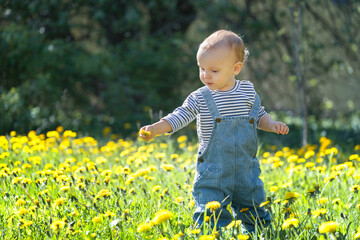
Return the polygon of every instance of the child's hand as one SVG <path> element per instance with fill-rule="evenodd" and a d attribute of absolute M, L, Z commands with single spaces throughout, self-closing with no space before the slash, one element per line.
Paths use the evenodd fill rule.
<path fill-rule="evenodd" d="M 288 134 L 289 130 L 289 128 L 286 124 L 282 122 L 276 121 L 272 126 L 272 130 L 274 133 L 281 134 L 283 135 Z"/>
<path fill-rule="evenodd" d="M 154 136 L 154 132 L 153 134 L 154 130 L 153 127 L 150 125 L 146 126 L 145 126 L 140 129 L 139 133 L 139 137 L 145 140 L 146 141 L 150 141 Z"/>

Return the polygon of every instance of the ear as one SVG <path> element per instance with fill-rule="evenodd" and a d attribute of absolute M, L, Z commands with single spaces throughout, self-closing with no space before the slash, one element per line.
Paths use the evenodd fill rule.
<path fill-rule="evenodd" d="M 240 72 L 242 68 L 243 64 L 242 62 L 238 61 L 234 66 L 234 75 L 238 75 Z"/>

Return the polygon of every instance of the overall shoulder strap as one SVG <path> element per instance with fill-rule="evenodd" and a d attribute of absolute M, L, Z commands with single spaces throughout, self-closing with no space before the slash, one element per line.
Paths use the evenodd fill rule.
<path fill-rule="evenodd" d="M 253 105 L 250 111 L 249 116 L 256 119 L 258 118 L 259 112 L 261 108 L 261 101 L 259 96 L 255 93 L 255 100 Z"/>
<path fill-rule="evenodd" d="M 205 86 L 201 88 L 200 87 L 200 91 L 203 97 L 211 115 L 213 119 L 215 119 L 221 117 L 221 116 L 219 112 L 215 102 L 212 96 L 209 88 Z"/>

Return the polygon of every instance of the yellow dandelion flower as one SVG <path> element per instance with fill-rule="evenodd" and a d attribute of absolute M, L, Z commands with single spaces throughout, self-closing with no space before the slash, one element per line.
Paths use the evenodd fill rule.
<path fill-rule="evenodd" d="M 245 212 L 249 210 L 249 208 L 243 208 L 239 211 L 241 212 Z"/>
<path fill-rule="evenodd" d="M 308 189 L 307 192 L 308 195 L 314 195 L 316 192 L 316 190 L 314 189 Z"/>
<path fill-rule="evenodd" d="M 287 162 L 292 163 L 297 161 L 299 157 L 296 155 L 291 155 L 287 158 Z"/>
<path fill-rule="evenodd" d="M 137 231 L 138 232 L 142 232 L 149 231 L 151 229 L 152 225 L 151 223 L 142 223 L 138 226 Z"/>
<path fill-rule="evenodd" d="M 204 235 L 200 236 L 199 240 L 215 240 L 215 236 L 209 235 Z"/>
<path fill-rule="evenodd" d="M 195 235 L 200 233 L 201 231 L 201 229 L 193 229 L 192 231 L 191 229 L 191 234 L 194 234 Z"/>
<path fill-rule="evenodd" d="M 351 187 L 351 191 L 355 193 L 358 193 L 360 189 L 360 186 L 359 185 L 355 185 Z"/>
<path fill-rule="evenodd" d="M 105 214 L 102 215 L 105 217 L 116 217 L 116 214 L 110 211 L 106 211 Z"/>
<path fill-rule="evenodd" d="M 22 183 L 25 184 L 31 184 L 32 182 L 32 180 L 28 178 L 24 178 Z"/>
<path fill-rule="evenodd" d="M 300 194 L 295 192 L 287 192 L 285 195 L 285 200 L 295 200 L 300 197 Z"/>
<path fill-rule="evenodd" d="M 265 206 L 270 203 L 270 201 L 266 201 L 264 202 L 263 202 L 258 206 L 261 207 Z"/>
<path fill-rule="evenodd" d="M 227 228 L 228 230 L 234 227 L 234 226 L 238 227 L 242 222 L 241 220 L 233 220 L 230 224 L 226 226 L 226 230 Z"/>
<path fill-rule="evenodd" d="M 186 137 L 188 136 L 183 135 L 177 138 L 177 142 L 180 143 L 186 142 L 188 138 Z"/>
<path fill-rule="evenodd" d="M 24 215 L 28 213 L 28 210 L 22 207 L 20 207 L 20 208 L 17 213 L 18 213 L 19 217 L 20 216 Z"/>
<path fill-rule="evenodd" d="M 152 190 L 153 193 L 156 192 L 161 189 L 161 186 L 159 185 L 155 185 Z"/>
<path fill-rule="evenodd" d="M 151 132 L 150 131 L 146 131 L 143 129 L 142 128 L 139 132 L 139 136 L 150 136 L 151 134 Z"/>
<path fill-rule="evenodd" d="M 339 198 L 334 199 L 332 200 L 332 204 L 340 204 L 341 203 L 341 199 Z"/>
<path fill-rule="evenodd" d="M 306 162 L 305 158 L 299 158 L 297 161 L 297 163 L 302 163 Z"/>
<path fill-rule="evenodd" d="M 182 239 L 182 238 L 184 235 L 184 233 L 180 232 L 176 234 L 170 239 L 173 240 L 178 240 Z"/>
<path fill-rule="evenodd" d="M 221 207 L 221 204 L 217 201 L 212 201 L 210 202 L 209 202 L 205 205 L 206 209 L 209 209 L 213 212 L 217 210 L 217 209 Z"/>
<path fill-rule="evenodd" d="M 333 176 L 329 177 L 327 177 L 324 179 L 324 183 L 327 183 L 332 181 L 336 178 Z"/>
<path fill-rule="evenodd" d="M 33 221 L 25 221 L 23 227 L 27 227 L 32 225 L 33 223 Z"/>
<path fill-rule="evenodd" d="M 110 170 L 105 170 L 101 172 L 101 176 L 108 176 L 112 174 L 112 171 Z"/>
<path fill-rule="evenodd" d="M 299 223 L 299 220 L 296 218 L 289 218 L 287 219 L 286 219 L 284 223 L 282 225 L 282 229 L 285 229 L 293 227 L 298 227 Z"/>
<path fill-rule="evenodd" d="M 32 206 L 28 208 L 28 211 L 31 211 L 34 212 L 34 210 L 36 210 L 37 209 L 37 206 Z M 34 201 L 35 202 L 35 204 L 39 204 L 37 202 L 39 202 L 37 200 Z M 37 201 L 37 202 L 36 202 Z"/>
<path fill-rule="evenodd" d="M 176 203 L 180 203 L 184 201 L 184 198 L 182 197 L 176 197 L 175 200 Z"/>
<path fill-rule="evenodd" d="M 249 235 L 247 235 L 239 234 L 238 237 L 239 240 L 245 240 L 249 239 Z"/>
<path fill-rule="evenodd" d="M 131 188 L 129 191 L 129 195 L 130 194 L 134 193 L 136 189 L 135 188 Z"/>
<path fill-rule="evenodd" d="M 307 159 L 308 159 L 314 156 L 315 154 L 315 152 L 311 150 L 312 151 L 307 151 L 304 156 L 306 160 Z"/>
<path fill-rule="evenodd" d="M 273 186 L 271 187 L 270 188 L 270 192 L 274 193 L 278 191 L 279 187 L 277 186 Z"/>
<path fill-rule="evenodd" d="M 130 175 L 127 179 L 125 183 L 126 185 L 130 185 L 135 179 L 135 177 Z"/>
<path fill-rule="evenodd" d="M 51 228 L 55 231 L 57 231 L 63 228 L 64 228 L 65 224 L 65 222 L 61 220 L 57 220 L 55 221 L 51 224 Z"/>
<path fill-rule="evenodd" d="M 23 177 L 17 177 L 12 180 L 12 184 L 15 184 L 22 183 L 23 179 Z"/>
<path fill-rule="evenodd" d="M 328 221 L 324 223 L 322 223 L 319 227 L 319 232 L 322 233 L 334 233 L 336 230 L 339 224 L 333 221 Z"/>
<path fill-rule="evenodd" d="M 165 153 L 163 153 L 159 152 L 155 154 L 155 158 L 160 159 L 160 160 L 164 158 L 166 156 Z"/>
<path fill-rule="evenodd" d="M 324 204 L 328 202 L 328 198 L 320 198 L 319 201 L 319 203 L 323 205 Z"/>
<path fill-rule="evenodd" d="M 285 182 L 282 186 L 282 188 L 287 188 L 292 186 L 292 180 L 288 181 L 290 182 Z M 292 193 L 290 194 L 293 194 L 295 196 L 297 195 Z"/>
<path fill-rule="evenodd" d="M 171 160 L 175 160 L 175 159 L 179 158 L 179 154 L 171 154 L 170 157 Z"/>
<path fill-rule="evenodd" d="M 159 195 L 162 197 L 166 195 L 164 194 L 168 194 L 167 191 L 168 193 L 168 188 L 164 188 L 166 189 L 163 189 L 162 193 Z"/>
<path fill-rule="evenodd" d="M 104 180 L 102 181 L 106 184 L 108 184 L 110 180 L 111 177 L 110 176 L 106 176 Z"/>
<path fill-rule="evenodd" d="M 315 165 L 315 163 L 313 162 L 306 162 L 305 165 L 306 168 L 313 168 Z"/>
<path fill-rule="evenodd" d="M 71 212 L 69 215 L 73 217 L 75 217 L 79 216 L 79 214 L 77 210 L 75 208 L 75 211 Z"/>
<path fill-rule="evenodd" d="M 356 232 L 356 234 L 354 236 L 355 239 L 360 239 L 360 231 Z"/>
<path fill-rule="evenodd" d="M 15 204 L 17 206 L 21 206 L 26 204 L 26 201 L 22 199 L 18 199 Z"/>
<path fill-rule="evenodd" d="M 284 208 L 281 212 L 282 214 L 286 213 L 290 213 L 294 210 L 290 207 L 286 208 Z"/>
<path fill-rule="evenodd" d="M 162 168 L 166 171 L 170 171 L 174 169 L 174 166 L 171 164 L 162 164 L 161 167 Z"/>
<path fill-rule="evenodd" d="M 337 155 L 338 153 L 338 149 L 334 147 L 333 148 L 327 149 L 325 150 L 325 154 L 328 155 L 332 154 L 333 155 Z"/>
<path fill-rule="evenodd" d="M 94 201 L 96 202 L 98 198 L 103 197 L 103 198 L 107 198 L 110 197 L 111 193 L 110 191 L 106 189 L 101 189 L 103 190 L 100 190 L 98 194 L 95 196 Z"/>
<path fill-rule="evenodd" d="M 321 208 L 322 209 L 318 209 L 311 212 L 313 216 L 313 218 L 315 218 L 319 216 L 325 215 L 327 213 L 327 209 Z"/>
<path fill-rule="evenodd" d="M 70 189 L 70 186 L 64 186 L 60 188 L 60 191 L 66 191 Z"/>
<path fill-rule="evenodd" d="M 159 210 L 155 215 L 152 221 L 152 223 L 157 225 L 170 219 L 173 215 L 174 214 L 167 210 Z"/>
<path fill-rule="evenodd" d="M 94 217 L 94 219 L 93 217 L 91 221 L 95 224 L 99 223 L 100 221 L 101 223 L 101 217 Z"/>
<path fill-rule="evenodd" d="M 63 137 L 67 138 L 67 137 L 71 138 L 72 137 L 76 137 L 77 135 L 77 133 L 70 130 L 66 130 L 63 134 Z"/>
<path fill-rule="evenodd" d="M 53 206 L 56 207 L 60 206 L 64 204 L 66 200 L 66 198 L 59 198 L 55 200 Z"/>
<path fill-rule="evenodd" d="M 62 126 L 58 126 L 56 129 L 56 131 L 60 133 L 64 131 L 64 127 Z"/>

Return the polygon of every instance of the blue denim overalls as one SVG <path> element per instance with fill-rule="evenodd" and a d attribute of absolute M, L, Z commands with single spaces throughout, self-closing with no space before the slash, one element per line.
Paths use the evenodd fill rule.
<path fill-rule="evenodd" d="M 212 135 L 206 148 L 203 153 L 198 152 L 196 171 L 193 187 L 193 195 L 195 203 L 195 212 L 192 218 L 201 226 L 203 222 L 206 202 L 217 201 L 221 203 L 221 208 L 216 211 L 216 218 L 221 210 L 221 214 L 217 224 L 217 228 L 227 226 L 233 219 L 242 220 L 242 223 L 248 232 L 255 232 L 255 221 L 259 227 L 266 226 L 270 223 L 270 214 L 262 207 L 258 206 L 265 201 L 265 195 L 262 180 L 258 178 L 261 172 L 259 162 L 256 156 L 257 150 L 257 129 L 256 125 L 258 116 L 261 106 L 260 98 L 256 95 L 255 101 L 248 116 L 228 117 L 221 117 L 209 89 L 205 86 L 200 89 L 213 119 L 213 126 Z M 230 203 L 234 217 L 226 208 Z M 212 214 L 208 211 L 207 216 Z"/>

